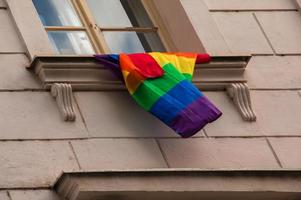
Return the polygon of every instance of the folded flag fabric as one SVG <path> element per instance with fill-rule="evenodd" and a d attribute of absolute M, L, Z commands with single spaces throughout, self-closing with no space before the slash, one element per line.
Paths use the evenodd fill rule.
<path fill-rule="evenodd" d="M 130 94 L 140 106 L 158 118 L 171 128 L 182 137 L 186 138 L 194 135 L 206 125 L 216 120 L 222 115 L 221 111 L 217 108 L 191 83 L 193 75 L 194 69 L 196 63 L 200 64 L 210 61 L 210 56 L 206 54 L 180 53 L 165 53 L 153 52 L 151 53 L 121 54 L 95 55 L 96 59 L 115 73 L 117 77 L 123 80 Z"/>

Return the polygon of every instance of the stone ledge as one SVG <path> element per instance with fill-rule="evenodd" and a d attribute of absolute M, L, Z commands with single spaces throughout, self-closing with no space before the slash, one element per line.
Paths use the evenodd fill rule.
<path fill-rule="evenodd" d="M 188 199 L 200 199 L 201 196 L 203 200 L 231 199 L 236 200 L 244 198 L 250 200 L 272 199 L 276 200 L 292 198 L 296 199 L 301 197 L 301 170 L 256 170 L 202 170 L 194 169 L 172 170 L 174 169 L 162 170 L 156 170 L 117 171 L 109 171 L 85 173 L 66 173 L 62 175 L 55 185 L 54 188 L 63 199 L 74 200 L 79 200 L 90 199 L 90 200 L 115 198 L 122 199 L 124 198 L 129 199 L 173 199 L 177 200 Z"/>
<path fill-rule="evenodd" d="M 124 90 L 125 88 L 121 81 L 120 81 L 106 68 L 100 64 L 91 56 L 36 56 L 30 65 L 29 68 L 34 70 L 41 81 L 44 88 L 49 89 L 53 83 L 66 83 L 71 84 L 73 90 L 77 91 L 90 90 Z M 195 70 L 193 82 L 199 88 L 205 90 L 224 90 L 226 86 L 232 83 L 245 83 L 244 72 L 250 58 L 250 56 L 223 56 L 219 57 L 213 57 L 211 62 L 208 64 L 197 65 Z"/>

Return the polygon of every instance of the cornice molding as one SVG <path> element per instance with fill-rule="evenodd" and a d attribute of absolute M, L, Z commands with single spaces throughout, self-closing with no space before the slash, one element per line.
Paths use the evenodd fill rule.
<path fill-rule="evenodd" d="M 170 169 L 166 170 L 151 170 L 129 171 L 114 171 L 92 172 L 66 173 L 61 176 L 53 187 L 62 199 L 71 200 L 81 200 L 88 199 L 92 200 L 103 199 L 173 199 L 177 200 L 192 199 L 203 199 L 207 200 L 228 199 L 238 200 L 243 198 L 260 200 L 271 199 L 275 200 L 286 199 L 299 199 L 301 196 L 301 170 L 205 170 L 195 169 L 177 170 Z"/>

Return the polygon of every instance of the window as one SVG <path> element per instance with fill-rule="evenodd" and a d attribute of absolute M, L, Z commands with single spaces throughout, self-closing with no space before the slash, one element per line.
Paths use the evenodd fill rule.
<path fill-rule="evenodd" d="M 81 21 L 78 17 L 73 6 L 69 0 L 32 0 L 38 12 L 40 18 L 48 34 L 50 40 L 53 46 L 57 53 L 64 54 L 93 54 L 94 52 L 92 45 L 88 37 L 87 30 Z"/>
<path fill-rule="evenodd" d="M 158 34 L 158 27 L 153 24 L 142 0 L 32 0 L 52 44 L 56 52 L 60 54 L 82 54 L 105 53 L 119 53 L 123 52 L 128 53 L 158 51 L 165 51 L 164 46 Z"/>

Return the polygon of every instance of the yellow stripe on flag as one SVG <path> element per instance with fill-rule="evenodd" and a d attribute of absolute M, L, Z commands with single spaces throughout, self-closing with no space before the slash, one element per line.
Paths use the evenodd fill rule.
<path fill-rule="evenodd" d="M 165 65 L 170 63 L 171 64 L 178 70 L 183 74 L 189 74 L 192 76 L 193 74 L 194 68 L 195 66 L 196 56 L 195 54 L 195 59 L 193 56 L 189 55 L 189 57 L 185 57 L 185 55 L 183 54 L 179 55 L 175 54 L 168 54 L 156 52 L 152 53 L 149 53 L 158 63 L 161 67 L 164 67 Z"/>

